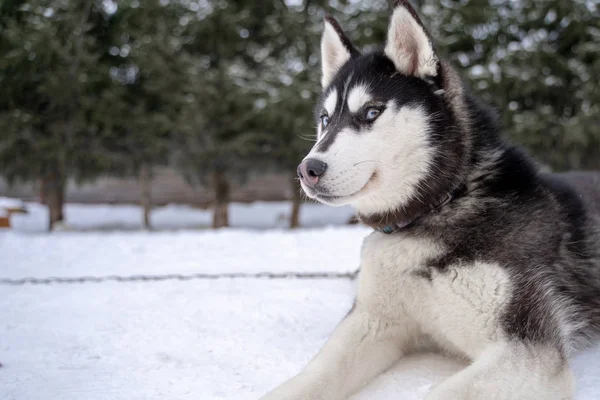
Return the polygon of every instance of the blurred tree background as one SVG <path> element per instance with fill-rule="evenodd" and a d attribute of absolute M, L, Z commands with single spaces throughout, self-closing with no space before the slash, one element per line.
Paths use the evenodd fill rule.
<path fill-rule="evenodd" d="M 324 0 L 3 0 L 0 4 L 0 175 L 9 182 L 36 181 L 41 185 L 41 198 L 50 208 L 49 227 L 61 220 L 66 181 L 88 182 L 106 176 L 137 178 L 147 227 L 152 204 L 150 186 L 154 169 L 163 166 L 175 167 L 190 184 L 210 188 L 214 202 L 214 227 L 226 226 L 231 179 L 241 179 L 254 170 L 287 171 L 294 195 L 291 226 L 297 226 L 300 200 L 294 167 L 310 147 L 314 133 L 312 108 L 320 90 L 319 44 L 323 15 L 333 13 L 359 48 L 383 45 L 389 14 L 389 1 Z M 498 109 L 509 137 L 524 145 L 543 162 L 555 169 L 600 169 L 600 6 L 593 0 L 414 0 L 442 53 L 455 63 L 475 92 Z"/>

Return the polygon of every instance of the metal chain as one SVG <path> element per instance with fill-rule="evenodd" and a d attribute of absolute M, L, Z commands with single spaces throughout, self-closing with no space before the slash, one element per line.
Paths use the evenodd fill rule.
<path fill-rule="evenodd" d="M 161 275 L 142 275 L 120 276 L 113 275 L 96 277 L 92 276 L 70 277 L 59 277 L 37 278 L 29 277 L 16 279 L 0 278 L 0 285 L 24 285 L 28 284 L 37 285 L 60 284 L 97 283 L 109 281 L 122 282 L 155 281 L 178 280 L 182 281 L 195 280 L 238 279 L 346 279 L 353 280 L 356 278 L 358 271 L 344 273 L 336 272 L 307 272 L 303 273 L 295 272 L 271 273 L 271 272 L 247 273 L 235 273 L 209 274 L 201 273 L 186 275 L 175 274 Z"/>

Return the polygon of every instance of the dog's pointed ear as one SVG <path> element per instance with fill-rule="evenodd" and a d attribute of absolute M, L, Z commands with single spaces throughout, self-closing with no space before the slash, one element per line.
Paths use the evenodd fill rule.
<path fill-rule="evenodd" d="M 428 77 L 435 77 L 438 72 L 438 67 L 439 61 L 430 38 L 419 18 L 417 14 L 407 0 L 398 0 L 395 4 L 388 30 L 388 36 L 385 51 L 386 56 L 392 60 L 398 71 L 406 75 L 423 78 Z"/>
<path fill-rule="evenodd" d="M 339 69 L 349 60 L 354 57 L 360 54 L 354 47 L 344 33 L 339 24 L 333 17 L 326 15 L 324 22 L 324 29 L 321 42 L 322 82 L 323 89 L 328 86 Z"/>

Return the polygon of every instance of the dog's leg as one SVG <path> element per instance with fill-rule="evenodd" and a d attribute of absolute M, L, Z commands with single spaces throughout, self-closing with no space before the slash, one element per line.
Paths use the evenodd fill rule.
<path fill-rule="evenodd" d="M 357 305 L 339 325 L 323 348 L 301 373 L 265 396 L 262 400 L 329 400 L 344 399 L 368 383 L 376 376 L 385 370 L 401 357 L 413 335 L 414 325 L 408 321 L 402 324 L 375 316 Z"/>
<path fill-rule="evenodd" d="M 491 346 L 477 359 L 471 365 L 434 388 L 425 400 L 530 400 L 534 399 L 553 400 L 571 400 L 574 395 L 574 380 L 567 361 L 558 350 L 550 347 L 511 342 Z"/>

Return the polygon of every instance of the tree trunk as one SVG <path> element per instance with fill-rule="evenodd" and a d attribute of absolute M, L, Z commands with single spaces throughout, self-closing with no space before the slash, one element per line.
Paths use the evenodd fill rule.
<path fill-rule="evenodd" d="M 299 215 L 300 217 L 301 197 L 301 189 L 298 183 L 298 180 L 294 177 L 292 181 L 292 191 L 293 195 L 292 202 L 292 209 L 290 217 L 290 228 L 292 229 L 296 228 L 300 226 Z"/>
<path fill-rule="evenodd" d="M 64 200 L 65 184 L 61 179 L 61 182 L 59 190 L 57 194 L 58 198 L 59 209 L 58 216 L 58 221 L 63 221 L 64 219 Z"/>
<path fill-rule="evenodd" d="M 215 171 L 213 175 L 213 186 L 215 193 L 213 219 L 213 228 L 216 229 L 229 226 L 228 213 L 228 206 L 230 199 L 230 186 L 224 171 Z"/>
<path fill-rule="evenodd" d="M 64 209 L 64 183 L 62 177 L 58 174 L 50 174 L 42 177 L 41 198 L 41 202 L 47 206 L 49 211 L 48 230 L 52 231 L 57 223 L 64 220 L 63 207 Z"/>
<path fill-rule="evenodd" d="M 141 203 L 143 210 L 143 216 L 144 228 L 148 230 L 152 229 L 150 219 L 150 214 L 152 210 L 151 185 L 152 181 L 151 173 L 151 169 L 147 164 L 142 164 L 140 171 L 140 177 L 139 175 L 141 194 Z"/>

